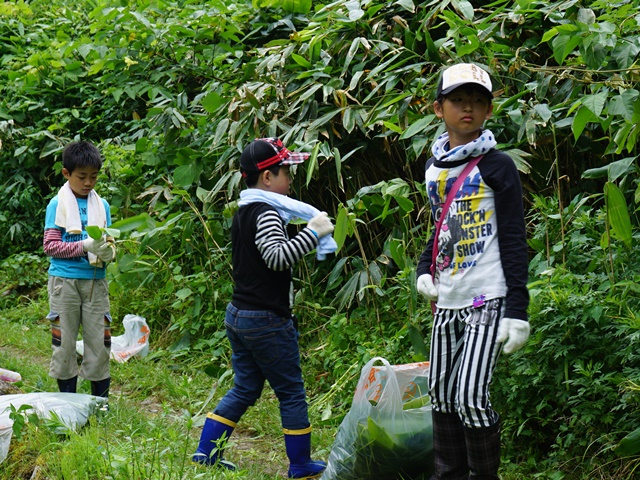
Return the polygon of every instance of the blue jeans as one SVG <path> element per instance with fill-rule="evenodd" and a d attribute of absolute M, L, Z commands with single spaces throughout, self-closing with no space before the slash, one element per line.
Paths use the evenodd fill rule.
<path fill-rule="evenodd" d="M 295 430 L 309 428 L 308 410 L 299 354 L 298 335 L 291 318 L 283 318 L 270 311 L 239 310 L 229 302 L 226 313 L 225 324 L 228 338 L 232 348 L 232 364 L 235 375 L 234 386 L 225 394 L 213 413 L 237 423 L 249 406 L 253 406 L 262 393 L 265 380 L 269 382 L 279 401 L 282 428 Z"/>

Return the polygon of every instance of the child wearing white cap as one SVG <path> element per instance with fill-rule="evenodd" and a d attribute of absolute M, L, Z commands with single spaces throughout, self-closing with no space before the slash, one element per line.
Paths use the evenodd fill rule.
<path fill-rule="evenodd" d="M 500 460 L 500 417 L 491 406 L 489 388 L 500 350 L 509 353 L 522 347 L 530 334 L 527 313 L 529 299 L 527 287 L 528 258 L 521 185 L 515 164 L 509 156 L 495 148 L 497 143 L 492 132 L 482 127 L 492 113 L 492 85 L 488 72 L 474 64 L 462 63 L 447 68 L 441 75 L 434 104 L 435 114 L 444 121 L 446 132 L 436 139 L 432 147 L 432 157 L 427 161 L 425 179 L 433 217 L 437 223 L 438 235 L 434 232 L 420 258 L 417 270 L 417 290 L 435 305 L 430 354 L 430 392 L 433 408 L 435 471 L 432 480 L 459 479 L 497 479 Z"/>

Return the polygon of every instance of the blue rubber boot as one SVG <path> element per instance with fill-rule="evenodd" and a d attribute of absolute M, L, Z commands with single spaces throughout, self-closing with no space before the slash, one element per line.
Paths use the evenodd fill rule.
<path fill-rule="evenodd" d="M 321 461 L 311 460 L 310 456 L 311 446 L 311 427 L 301 430 L 292 430 L 284 429 L 286 452 L 290 462 L 290 466 L 288 472 L 288 478 L 299 479 L 312 479 L 319 478 L 326 468 L 326 463 Z"/>
<path fill-rule="evenodd" d="M 230 470 L 236 470 L 236 466 L 223 459 L 223 453 L 227 442 L 236 425 L 236 423 L 217 415 L 210 413 L 205 421 L 201 435 L 198 447 L 192 458 L 193 462 L 205 465 L 221 467 Z"/>

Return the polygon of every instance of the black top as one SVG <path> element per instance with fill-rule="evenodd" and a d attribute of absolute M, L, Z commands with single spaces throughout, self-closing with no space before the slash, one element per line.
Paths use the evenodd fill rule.
<path fill-rule="evenodd" d="M 293 239 L 288 239 L 283 220 L 275 209 L 266 203 L 256 202 L 239 208 L 232 221 L 232 255 L 233 277 L 235 285 L 231 303 L 240 310 L 269 310 L 284 318 L 291 317 L 292 295 L 292 278 L 291 267 L 305 254 L 313 250 L 317 245 L 318 241 L 314 234 L 307 228 L 302 229 Z"/>

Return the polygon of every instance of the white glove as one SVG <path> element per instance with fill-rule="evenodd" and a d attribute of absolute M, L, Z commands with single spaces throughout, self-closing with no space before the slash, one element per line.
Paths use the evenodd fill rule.
<path fill-rule="evenodd" d="M 432 301 L 436 301 L 438 298 L 438 291 L 436 286 L 434 285 L 432 277 L 430 274 L 423 274 L 418 277 L 417 282 L 417 288 L 418 292 L 422 294 L 427 300 Z"/>
<path fill-rule="evenodd" d="M 322 212 L 317 215 L 309 220 L 307 224 L 308 228 L 317 234 L 318 238 L 322 238 L 322 237 L 331 233 L 334 231 L 334 226 L 329 218 L 327 212 Z"/>
<path fill-rule="evenodd" d="M 96 255 L 104 262 L 108 262 L 112 261 L 115 257 L 116 253 L 116 248 L 114 242 L 106 241 L 102 246 L 98 248 Z"/>
<path fill-rule="evenodd" d="M 83 251 L 91 253 L 97 255 L 100 248 L 105 245 L 106 239 L 104 235 L 100 239 L 96 240 L 90 237 L 82 241 Z"/>
<path fill-rule="evenodd" d="M 530 330 L 530 326 L 528 322 L 520 319 L 502 318 L 499 325 L 497 341 L 500 343 L 506 341 L 503 350 L 505 354 L 511 353 L 521 348 L 526 342 L 529 336 Z"/>

